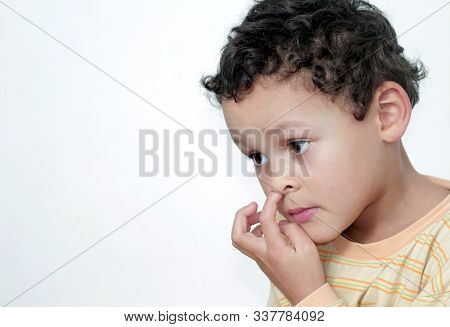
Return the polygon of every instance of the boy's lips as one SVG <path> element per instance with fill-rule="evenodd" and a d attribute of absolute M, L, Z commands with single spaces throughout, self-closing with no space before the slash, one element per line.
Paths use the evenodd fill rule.
<path fill-rule="evenodd" d="M 319 207 L 311 207 L 307 208 L 297 207 L 299 208 L 288 209 L 287 211 L 290 217 L 293 220 L 298 223 L 302 223 L 310 220 L 317 211 Z"/>

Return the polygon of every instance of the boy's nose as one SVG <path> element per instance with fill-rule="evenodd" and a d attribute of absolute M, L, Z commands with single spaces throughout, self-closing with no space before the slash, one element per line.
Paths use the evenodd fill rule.
<path fill-rule="evenodd" d="M 285 195 L 286 195 L 293 192 L 297 191 L 300 187 L 297 183 L 290 182 L 285 184 L 282 190 L 282 194 Z"/>
<path fill-rule="evenodd" d="M 273 188 L 278 192 L 284 195 L 298 191 L 301 187 L 300 181 L 294 177 L 278 177 L 280 178 L 276 178 L 272 179 L 271 183 Z"/>
<path fill-rule="evenodd" d="M 283 193 L 289 193 L 294 187 L 291 185 L 286 185 L 284 188 Z"/>

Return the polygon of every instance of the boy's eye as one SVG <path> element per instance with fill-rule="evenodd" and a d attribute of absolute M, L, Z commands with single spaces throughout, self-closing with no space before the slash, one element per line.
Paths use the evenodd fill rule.
<path fill-rule="evenodd" d="M 293 141 L 289 143 L 289 145 L 294 153 L 297 154 L 301 155 L 302 154 L 306 151 L 310 144 L 310 142 L 308 141 L 301 140 L 297 141 Z"/>
<path fill-rule="evenodd" d="M 261 166 L 265 164 L 268 160 L 268 158 L 264 155 L 258 152 L 253 152 L 248 155 L 249 158 L 252 159 L 256 167 L 257 166 Z"/>

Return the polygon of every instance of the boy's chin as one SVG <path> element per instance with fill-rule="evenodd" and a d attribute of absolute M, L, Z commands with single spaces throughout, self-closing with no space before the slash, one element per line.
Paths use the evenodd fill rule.
<path fill-rule="evenodd" d="M 339 236 L 339 232 L 332 230 L 334 231 L 330 231 L 318 230 L 320 231 L 315 230 L 311 231 L 306 228 L 303 228 L 310 238 L 316 245 L 320 245 L 325 244 L 332 241 L 338 237 Z"/>

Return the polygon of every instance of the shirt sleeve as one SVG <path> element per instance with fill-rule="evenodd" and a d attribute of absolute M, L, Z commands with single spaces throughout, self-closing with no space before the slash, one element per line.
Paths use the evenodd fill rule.
<path fill-rule="evenodd" d="M 411 306 L 420 306 L 441 307 L 450 306 L 450 261 L 448 261 L 442 266 L 437 268 L 436 272 L 428 279 L 424 286 L 415 299 L 411 302 Z"/>
<path fill-rule="evenodd" d="M 305 298 L 297 304 L 296 303 L 295 307 L 345 307 L 349 305 L 343 299 L 338 297 L 337 295 L 331 287 L 328 282 L 327 282 L 310 294 Z"/>
<path fill-rule="evenodd" d="M 290 306 L 289 302 L 285 298 L 279 290 L 274 286 L 272 282 L 270 282 L 270 291 L 268 299 L 266 305 L 268 307 L 283 307 Z"/>
<path fill-rule="evenodd" d="M 304 299 L 294 307 L 323 307 L 327 306 L 334 307 L 345 307 L 349 305 L 342 298 L 338 297 L 329 284 L 325 283 L 320 287 L 310 294 Z M 282 293 L 270 282 L 270 293 L 267 302 L 267 307 L 292 307 L 292 306 Z"/>

